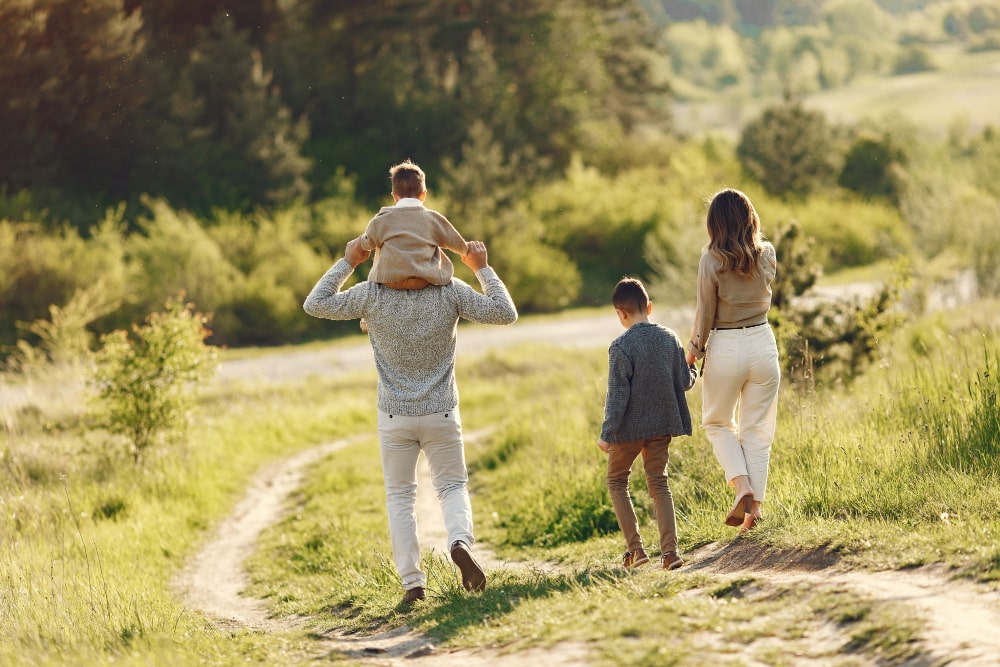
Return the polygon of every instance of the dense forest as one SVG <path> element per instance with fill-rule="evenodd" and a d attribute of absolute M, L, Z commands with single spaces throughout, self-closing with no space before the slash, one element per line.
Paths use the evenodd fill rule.
<path fill-rule="evenodd" d="M 934 70 L 934 50 L 945 43 L 973 53 L 1000 49 L 1000 8 L 991 0 L 428 0 L 240 0 L 0 0 L 0 346 L 44 338 L 57 319 L 83 322 L 92 334 L 135 323 L 180 292 L 213 317 L 214 341 L 234 345 L 288 343 L 330 333 L 330 325 L 301 316 L 301 300 L 317 277 L 387 198 L 389 165 L 411 157 L 429 173 L 429 205 L 445 213 L 468 238 L 482 238 L 524 313 L 606 302 L 607 287 L 625 272 L 649 279 L 665 297 L 686 294 L 704 233 L 699 221 L 703 199 L 721 186 L 738 185 L 758 199 L 770 235 L 796 220 L 815 243 L 815 259 L 829 269 L 863 265 L 914 253 L 934 256 L 954 252 L 990 285 L 990 229 L 997 227 L 997 187 L 990 177 L 1000 165 L 1000 141 L 995 128 L 956 128 L 940 142 L 898 118 L 838 126 L 802 102 L 804 95 L 864 78 Z M 738 141 L 677 131 L 672 116 L 675 103 L 721 95 L 738 100 L 770 100 L 763 113 L 740 128 Z"/>

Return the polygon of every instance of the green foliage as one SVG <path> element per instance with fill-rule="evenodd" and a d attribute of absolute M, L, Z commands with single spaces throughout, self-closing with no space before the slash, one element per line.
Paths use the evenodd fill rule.
<path fill-rule="evenodd" d="M 540 220 L 546 243 L 558 248 L 577 266 L 587 281 L 584 285 L 583 299 L 587 302 L 605 303 L 614 284 L 624 275 L 647 276 L 650 270 L 644 254 L 645 239 L 664 215 L 662 201 L 657 197 L 642 196 L 644 192 L 662 191 L 669 174 L 653 168 L 631 169 L 615 176 L 603 175 L 597 168 L 584 166 L 580 159 L 575 159 L 568 169 L 563 180 L 538 189 L 529 203 L 532 213 Z"/>
<path fill-rule="evenodd" d="M 881 197 L 897 205 L 904 189 L 905 180 L 904 169 L 908 160 L 908 156 L 904 146 L 891 135 L 873 136 L 861 133 L 854 141 L 846 153 L 838 181 L 839 185 L 863 196 L 871 198 Z"/>
<path fill-rule="evenodd" d="M 264 345 L 299 340 L 311 332 L 319 331 L 314 318 L 303 317 L 301 308 L 304 297 L 329 266 L 329 261 L 306 242 L 313 220 L 304 207 L 295 207 L 268 215 L 259 212 L 253 215 L 221 215 L 207 231 L 222 253 L 225 264 L 234 267 L 233 288 L 226 300 L 216 304 L 212 325 L 220 331 L 212 340 L 217 344 L 240 345 Z"/>
<path fill-rule="evenodd" d="M 66 308 L 74 295 L 91 289 L 96 285 L 102 285 L 107 301 L 114 302 L 122 298 L 126 281 L 124 251 L 121 239 L 119 212 L 110 212 L 104 222 L 90 230 L 89 238 L 85 238 L 68 226 L 48 233 L 40 223 L 0 221 L 0 347 L 13 345 L 19 338 L 17 322 L 36 322 L 51 315 L 51 307 Z M 32 346 L 37 342 L 37 332 L 29 332 L 24 342 Z"/>
<path fill-rule="evenodd" d="M 814 285 L 822 272 L 822 266 L 816 261 L 815 250 L 815 238 L 805 235 L 800 224 L 794 219 L 777 231 L 770 239 L 775 248 L 779 270 L 772 284 L 772 295 L 771 304 L 772 308 L 781 311 L 792 304 L 794 298 L 801 295 Z"/>
<path fill-rule="evenodd" d="M 688 22 L 674 22 L 667 27 L 662 38 L 663 44 L 669 55 L 673 73 L 685 81 L 705 90 L 717 91 L 731 87 L 746 86 L 751 73 L 748 60 L 752 55 L 751 47 L 729 26 L 713 26 L 702 20 Z"/>
<path fill-rule="evenodd" d="M 866 266 L 879 261 L 908 255 L 915 244 L 914 235 L 903 215 L 889 203 L 877 201 L 865 201 L 858 198 L 817 194 L 803 201 L 776 200 L 762 194 L 753 198 L 765 230 L 776 229 L 794 219 L 800 224 L 805 235 L 816 239 L 815 258 L 827 272 L 848 267 Z"/>
<path fill-rule="evenodd" d="M 806 236 L 798 223 L 793 219 L 789 224 L 781 228 L 772 239 L 776 249 L 779 271 L 772 287 L 772 307 L 769 317 L 774 327 L 779 346 L 784 373 L 794 384 L 812 389 L 818 382 L 851 381 L 876 357 L 878 344 L 900 325 L 904 317 L 900 310 L 903 292 L 910 276 L 905 264 L 899 264 L 895 276 L 877 289 L 874 294 L 863 298 L 850 297 L 844 298 L 801 298 L 816 282 L 822 271 L 815 254 L 815 239 Z"/>
<path fill-rule="evenodd" d="M 27 375 L 47 366 L 64 366 L 77 364 L 85 358 L 90 351 L 92 334 L 87 327 L 97 319 L 117 308 L 118 304 L 110 298 L 103 283 L 97 283 L 74 294 L 66 306 L 50 305 L 50 318 L 18 325 L 28 334 L 33 342 L 23 339 L 19 340 L 15 351 L 7 360 L 8 369 Z"/>
<path fill-rule="evenodd" d="M 215 373 L 215 351 L 203 343 L 209 332 L 205 328 L 206 318 L 179 300 L 168 301 L 164 312 L 151 314 L 144 325 L 134 327 L 132 337 L 125 331 L 115 331 L 102 338 L 103 347 L 95 354 L 95 367 L 89 380 L 96 391 L 97 406 L 94 412 L 95 422 L 112 433 L 125 436 L 130 443 L 134 459 L 138 462 L 146 450 L 157 441 L 178 438 L 199 385 Z"/>
<path fill-rule="evenodd" d="M 782 104 L 769 107 L 744 127 L 737 150 L 737 154 L 744 169 L 771 194 L 784 197 L 804 197 L 830 183 L 835 171 L 832 130 L 822 112 L 807 110 L 800 101 L 788 100 Z"/>
<path fill-rule="evenodd" d="M 206 226 L 190 212 L 175 210 L 162 200 L 146 201 L 151 216 L 139 220 L 140 232 L 129 237 L 128 248 L 133 289 L 128 299 L 135 322 L 146 313 L 152 312 L 172 296 L 182 292 L 200 309 L 206 312 L 212 312 L 231 300 L 237 286 L 238 271 L 227 259 L 217 241 L 213 239 Z"/>
<path fill-rule="evenodd" d="M 566 250 L 548 239 L 540 217 L 525 207 L 526 194 L 537 168 L 533 153 L 527 148 L 506 155 L 485 124 L 477 123 L 471 129 L 471 139 L 462 147 L 462 160 L 456 164 L 446 159 L 444 164 L 443 203 L 445 207 L 442 211 L 468 240 L 484 240 L 490 252 L 490 262 L 505 282 L 521 312 L 552 312 L 575 302 L 580 289 L 579 265 L 566 254 Z"/>
<path fill-rule="evenodd" d="M 514 6 L 501 3 L 473 3 L 460 6 L 445 2 L 383 6 L 306 0 L 290 5 L 280 27 L 280 38 L 272 49 L 278 80 L 289 83 L 285 95 L 294 113 L 310 118 L 312 154 L 317 160 L 319 185 L 325 184 L 332 167 L 343 165 L 359 176 L 359 190 L 365 198 L 383 194 L 385 167 L 409 155 L 433 174 L 448 159 L 455 163 L 463 145 L 473 138 L 477 121 L 485 124 L 506 155 L 529 145 L 555 169 L 562 169 L 575 149 L 589 150 L 588 124 L 630 128 L 641 122 L 665 125 L 664 116 L 658 113 L 665 90 L 652 76 L 647 26 L 628 3 L 615 0 L 597 2 L 532 0 Z"/>
<path fill-rule="evenodd" d="M 154 112 L 165 117 L 153 128 L 152 137 L 160 150 L 141 156 L 147 181 L 141 185 L 143 191 L 161 194 L 175 205 L 205 213 L 217 208 L 247 210 L 259 205 L 275 206 L 304 199 L 310 194 L 306 177 L 311 163 L 301 154 L 309 132 L 305 119 L 295 117 L 281 99 L 272 73 L 265 68 L 260 51 L 251 46 L 249 32 L 238 30 L 228 12 L 217 12 L 206 25 L 197 26 L 186 54 L 175 70 L 162 74 L 167 77 L 165 107 Z"/>
<path fill-rule="evenodd" d="M 919 72 L 930 71 L 938 69 L 933 55 L 927 47 L 919 44 L 910 44 L 903 49 L 895 61 L 894 74 L 910 74 Z"/>
<path fill-rule="evenodd" d="M 827 382 L 831 381 L 848 382 L 857 377 L 864 368 L 876 358 L 880 344 L 906 319 L 899 306 L 910 275 L 904 265 L 892 279 L 880 286 L 873 295 L 862 298 L 823 300 L 796 304 L 780 312 L 778 332 L 784 354 L 782 362 L 793 380 L 810 389 L 816 381 Z"/>
<path fill-rule="evenodd" d="M 83 196 L 112 189 L 117 197 L 127 196 L 134 184 L 129 160 L 136 154 L 134 142 L 141 141 L 141 113 L 137 113 L 150 92 L 140 74 L 142 58 L 141 20 L 138 14 L 126 12 L 122 0 L 94 0 L 83 13 L 75 0 L 29 0 L 0 3 L 0 87 L 0 127 L 7 128 L 0 146 L 0 182 L 13 189 L 57 187 Z"/>

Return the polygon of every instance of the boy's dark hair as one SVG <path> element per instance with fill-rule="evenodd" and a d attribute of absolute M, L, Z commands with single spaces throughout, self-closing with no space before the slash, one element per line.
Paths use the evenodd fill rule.
<path fill-rule="evenodd" d="M 389 171 L 392 187 L 392 192 L 396 193 L 400 198 L 418 198 L 426 189 L 426 178 L 423 170 L 409 159 L 391 167 Z"/>
<path fill-rule="evenodd" d="M 615 308 L 631 313 L 644 313 L 647 308 L 649 300 L 647 292 L 642 282 L 637 279 L 626 276 L 621 279 L 615 286 L 612 297 L 612 303 Z"/>

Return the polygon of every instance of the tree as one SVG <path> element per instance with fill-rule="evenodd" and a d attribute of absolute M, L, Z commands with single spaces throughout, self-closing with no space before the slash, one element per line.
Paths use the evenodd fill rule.
<path fill-rule="evenodd" d="M 185 61 L 170 78 L 169 93 L 164 99 L 168 106 L 153 113 L 163 121 L 152 129 L 157 149 L 144 156 L 145 181 L 152 191 L 168 198 L 173 205 L 205 212 L 217 208 L 249 210 L 258 205 L 276 205 L 307 197 L 309 161 L 302 156 L 302 147 L 309 133 L 303 119 L 296 120 L 281 100 L 271 73 L 264 69 L 261 54 L 251 46 L 247 32 L 237 30 L 232 19 L 219 13 L 208 26 L 196 28 Z"/>
<path fill-rule="evenodd" d="M 868 198 L 884 198 L 898 205 L 905 185 L 902 173 L 907 161 L 907 155 L 903 146 L 895 142 L 892 136 L 887 133 L 880 137 L 863 134 L 854 141 L 846 153 L 844 163 L 838 179 L 840 185 Z"/>
<path fill-rule="evenodd" d="M 270 57 L 285 88 L 283 94 L 294 114 L 307 114 L 311 125 L 311 155 L 317 162 L 313 185 L 323 189 L 339 165 L 358 175 L 358 191 L 364 196 L 384 196 L 386 166 L 409 156 L 434 173 L 444 157 L 457 158 L 475 121 L 483 122 L 507 155 L 526 145 L 548 159 L 552 175 L 565 166 L 574 150 L 587 150 L 587 124 L 630 127 L 668 117 L 655 96 L 666 94 L 666 87 L 655 82 L 651 65 L 649 29 L 631 0 L 526 0 L 515 3 L 391 0 L 377 4 L 326 0 L 302 0 L 289 7 Z"/>
<path fill-rule="evenodd" d="M 125 11 L 122 0 L 92 0 L 82 5 L 78 0 L 21 0 L 0 3 L 0 162 L 0 182 L 13 190 L 24 188 L 57 188 L 88 195 L 104 192 L 113 197 L 127 196 L 132 190 L 138 132 L 135 113 L 151 93 L 138 75 L 143 44 L 139 14 Z"/>
<path fill-rule="evenodd" d="M 803 197 L 831 181 L 835 172 L 833 132 L 822 112 L 808 110 L 798 101 L 786 99 L 784 103 L 767 108 L 760 116 L 747 124 L 743 130 L 737 149 L 737 155 L 743 168 L 771 194 L 786 197 Z"/>

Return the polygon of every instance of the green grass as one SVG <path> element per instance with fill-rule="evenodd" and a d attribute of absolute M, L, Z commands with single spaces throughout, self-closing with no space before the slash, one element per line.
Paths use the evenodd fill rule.
<path fill-rule="evenodd" d="M 957 120 L 968 123 L 970 127 L 977 128 L 996 123 L 995 109 L 1000 105 L 1000 89 L 995 85 L 997 64 L 1000 59 L 996 51 L 969 53 L 956 45 L 941 45 L 934 50 L 938 70 L 913 74 L 865 78 L 837 88 L 804 95 L 803 100 L 807 107 L 821 111 L 834 123 L 856 123 L 864 119 L 902 116 L 918 126 L 932 129 L 942 137 Z M 679 130 L 698 134 L 711 130 L 735 137 L 744 123 L 778 100 L 713 99 L 686 104 L 678 118 Z"/>
<path fill-rule="evenodd" d="M 368 396 L 349 378 L 333 384 L 278 390 L 233 389 L 204 396 L 187 444 L 170 450 L 154 450 L 142 466 L 131 464 L 123 445 L 86 430 L 80 420 L 49 421 L 40 417 L 8 420 L 7 438 L 0 452 L 0 632 L 0 665 L 120 664 L 168 665 L 183 664 L 227 665 L 241 663 L 276 664 L 310 644 L 302 637 L 267 638 L 247 631 L 229 632 L 182 606 L 168 584 L 193 553 L 206 531 L 231 509 L 260 464 L 343 434 L 372 427 Z"/>
<path fill-rule="evenodd" d="M 775 583 L 748 573 L 729 577 L 687 568 L 668 574 L 651 568 L 628 577 L 617 567 L 623 546 L 603 483 L 605 458 L 596 447 L 605 391 L 606 350 L 562 350 L 538 345 L 509 348 L 458 364 L 466 432 L 484 432 L 468 446 L 477 534 L 507 560 L 542 559 L 560 564 L 556 573 L 512 567 L 496 572 L 483 596 L 465 593 L 450 561 L 437 550 L 426 554 L 429 599 L 410 610 L 399 608 L 400 587 L 391 561 L 374 424 L 374 377 L 371 373 L 274 389 L 235 385 L 203 396 L 186 445 L 153 451 L 143 465 L 134 466 L 121 446 L 86 428 L 86 420 L 61 413 L 52 418 L 36 407 L 8 419 L 0 466 L 0 636 L 0 664 L 307 664 L 312 632 L 370 632 L 408 624 L 447 646 L 491 645 L 508 649 L 583 641 L 603 665 L 703 665 L 706 657 L 792 665 L 799 654 L 842 666 L 878 660 L 897 665 L 916 653 L 919 624 L 904 608 L 824 584 Z M 961 575 L 991 583 L 1000 579 L 997 391 L 999 338 L 981 319 L 983 306 L 920 320 L 883 345 L 881 361 L 853 385 L 807 394 L 783 392 L 765 523 L 741 543 L 794 560 L 816 553 L 860 567 L 898 567 L 947 562 Z M 213 525 L 229 512 L 260 465 L 322 442 L 362 433 L 372 434 L 311 467 L 286 519 L 265 532 L 249 565 L 253 594 L 264 599 L 276 615 L 303 614 L 312 619 L 307 628 L 273 636 L 222 628 L 182 606 L 168 585 Z M 720 520 L 732 498 L 702 431 L 674 441 L 669 464 L 683 553 L 734 538 Z M 655 524 L 639 467 L 631 484 L 646 544 L 655 545 Z M 688 395 L 697 424 L 701 384 Z"/>

